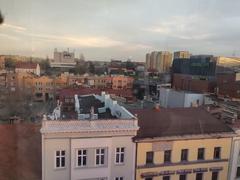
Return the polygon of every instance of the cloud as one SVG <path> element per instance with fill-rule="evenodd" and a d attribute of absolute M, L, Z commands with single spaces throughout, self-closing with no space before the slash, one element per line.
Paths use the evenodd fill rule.
<path fill-rule="evenodd" d="M 100 36 L 101 37 L 95 36 L 82 37 L 74 36 L 70 36 L 66 35 L 60 36 L 62 35 L 55 36 L 57 35 L 39 34 L 29 34 L 32 38 L 36 38 L 48 41 L 57 41 L 62 43 L 66 43 L 74 45 L 76 45 L 84 47 L 111 47 L 123 45 L 124 43 L 120 41 L 112 39 L 108 37 Z"/>
<path fill-rule="evenodd" d="M 162 25 L 161 25 L 157 27 L 152 27 L 143 29 L 143 31 L 145 31 L 157 33 L 166 34 L 170 34 L 171 30 L 167 27 L 165 27 Z"/>
<path fill-rule="evenodd" d="M 0 37 L 6 38 L 12 40 L 19 40 L 19 38 L 14 36 L 2 33 L 0 33 Z"/>
<path fill-rule="evenodd" d="M 144 31 L 156 34 L 156 33 L 165 36 L 167 36 L 179 39 L 190 40 L 204 40 L 212 36 L 212 34 L 208 32 L 199 25 L 202 23 L 207 23 L 207 19 L 199 15 L 195 14 L 194 15 L 186 16 L 173 16 L 161 22 L 154 26 L 141 29 Z"/>
<path fill-rule="evenodd" d="M 24 27 L 11 24 L 4 23 L 2 26 L 4 28 L 6 28 L 18 31 L 24 31 L 28 30 Z"/>

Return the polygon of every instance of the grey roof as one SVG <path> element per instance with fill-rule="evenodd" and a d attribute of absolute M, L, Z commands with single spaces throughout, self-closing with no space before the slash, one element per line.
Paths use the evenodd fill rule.
<path fill-rule="evenodd" d="M 146 138 L 165 137 L 172 136 L 195 135 L 199 135 L 219 133 L 233 133 L 233 130 L 228 126 L 219 120 L 215 118 L 203 108 L 169 108 L 167 109 L 162 109 L 158 110 L 154 109 L 145 109 L 131 110 L 132 114 L 136 114 L 139 120 L 139 124 L 140 128 L 136 137 L 136 139 Z"/>

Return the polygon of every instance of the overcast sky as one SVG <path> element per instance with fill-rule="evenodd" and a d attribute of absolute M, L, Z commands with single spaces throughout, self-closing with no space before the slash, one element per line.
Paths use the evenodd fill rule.
<path fill-rule="evenodd" d="M 81 52 L 87 59 L 96 60 L 124 59 L 129 58 L 138 61 L 145 61 L 145 53 L 155 50 L 166 50 L 170 51 L 183 50 L 188 50 L 194 54 L 209 54 L 231 56 L 234 54 L 240 57 L 240 0 L 0 0 L 0 8 L 5 17 L 5 23 L 0 28 L 0 54 L 17 54 L 21 55 L 45 57 L 47 56 L 52 57 L 54 48 L 75 50 L 77 58 Z"/>

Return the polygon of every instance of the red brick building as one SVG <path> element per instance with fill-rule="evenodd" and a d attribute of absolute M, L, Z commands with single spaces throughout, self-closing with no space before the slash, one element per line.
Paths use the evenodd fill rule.
<path fill-rule="evenodd" d="M 181 90 L 192 91 L 202 93 L 214 93 L 216 86 L 216 82 L 214 78 L 197 76 L 182 74 L 173 74 L 172 83 L 172 87 L 177 90 Z"/>
<path fill-rule="evenodd" d="M 218 74 L 217 77 L 217 91 L 218 95 L 231 98 L 235 98 L 239 99 L 240 97 L 240 73 L 230 73 L 226 74 Z"/>

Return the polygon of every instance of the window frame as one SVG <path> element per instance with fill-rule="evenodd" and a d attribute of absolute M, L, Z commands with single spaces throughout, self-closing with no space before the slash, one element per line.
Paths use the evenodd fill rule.
<path fill-rule="evenodd" d="M 116 147 L 115 150 L 115 164 L 118 165 L 123 165 L 125 162 L 125 149 L 127 148 L 123 147 Z M 117 156 L 119 156 L 118 159 L 118 163 L 117 160 Z M 117 152 L 117 149 L 119 149 L 119 152 Z M 123 161 L 121 161 L 121 160 L 123 156 Z"/>
<path fill-rule="evenodd" d="M 213 171 L 212 173 L 211 180 L 219 180 L 219 172 L 217 171 Z M 217 179 L 213 179 L 214 173 L 218 174 L 217 175 Z"/>
<path fill-rule="evenodd" d="M 106 148 L 96 148 L 95 151 L 95 166 L 104 166 L 106 164 L 105 160 Z M 99 156 L 99 160 L 100 164 L 97 164 L 97 156 Z M 103 165 L 101 162 L 101 158 L 103 155 Z M 99 153 L 97 153 L 97 150 L 99 150 Z M 105 151 L 102 153 L 101 150 Z"/>
<path fill-rule="evenodd" d="M 87 149 L 77 149 L 76 152 L 76 167 L 87 167 L 87 153 Z M 79 151 L 86 151 L 86 154 L 83 154 L 79 155 Z M 86 159 L 86 163 L 84 166 L 83 164 L 83 160 L 84 156 Z M 82 164 L 80 166 L 79 163 L 79 156 L 81 159 Z"/>
<path fill-rule="evenodd" d="M 145 163 L 148 164 L 154 164 L 154 151 L 147 151 L 146 154 L 146 158 Z M 151 155 L 152 159 L 151 157 L 152 161 L 150 162 L 148 162 L 149 158 L 148 160 L 148 153 L 152 153 L 152 157 Z"/>
<path fill-rule="evenodd" d="M 180 161 L 183 162 L 189 161 L 188 160 L 189 150 L 187 149 L 182 149 L 181 152 L 181 157 Z M 183 154 L 184 150 L 186 153 L 186 159 L 183 159 Z"/>
<path fill-rule="evenodd" d="M 168 178 L 168 180 L 172 179 L 171 178 L 171 176 L 169 175 L 165 175 L 161 178 L 164 180 L 164 178 Z"/>
<path fill-rule="evenodd" d="M 57 169 L 61 169 L 66 168 L 66 150 L 56 150 L 54 152 L 54 168 Z M 59 168 L 57 165 L 57 158 L 59 158 Z M 62 159 L 64 159 L 64 166 L 62 166 Z M 59 151 L 59 155 L 57 155 L 57 152 Z M 62 155 L 62 152 L 64 152 L 64 155 Z"/>
<path fill-rule="evenodd" d="M 214 150 L 213 159 L 221 159 L 221 149 L 222 151 L 221 147 L 214 147 Z M 219 149 L 219 157 L 216 157 L 216 149 Z"/>
<path fill-rule="evenodd" d="M 204 173 L 203 172 L 200 172 L 196 173 L 196 178 L 194 179 L 198 180 L 197 177 L 200 173 L 201 175 L 201 180 L 203 180 Z"/>
<path fill-rule="evenodd" d="M 238 164 L 236 171 L 236 178 L 240 178 L 240 166 Z M 239 172 L 238 170 L 239 168 Z M 238 175 L 239 173 L 239 177 Z"/>
<path fill-rule="evenodd" d="M 171 160 L 172 150 L 165 150 L 164 153 L 164 163 L 171 163 Z M 169 154 L 169 161 L 167 160 L 166 159 L 167 156 L 166 155 L 167 152 L 171 152 Z"/>
<path fill-rule="evenodd" d="M 205 148 L 198 148 L 197 160 L 205 160 Z M 202 150 L 203 150 L 203 157 L 201 158 L 199 158 L 199 151 Z"/>
<path fill-rule="evenodd" d="M 179 176 L 179 180 L 181 180 L 181 177 L 184 176 L 185 177 L 184 180 L 187 180 L 187 174 L 180 174 Z"/>
<path fill-rule="evenodd" d="M 122 176 L 118 177 L 113 178 L 116 180 L 124 180 L 124 177 Z"/>

